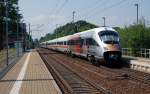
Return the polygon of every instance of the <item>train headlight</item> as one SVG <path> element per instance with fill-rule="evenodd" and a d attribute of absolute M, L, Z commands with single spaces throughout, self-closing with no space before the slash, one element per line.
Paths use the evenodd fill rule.
<path fill-rule="evenodd" d="M 109 57 L 111 59 L 117 60 L 118 56 L 117 54 L 110 54 Z"/>
<path fill-rule="evenodd" d="M 108 48 L 106 47 L 102 47 L 105 49 L 103 50 L 108 50 Z"/>

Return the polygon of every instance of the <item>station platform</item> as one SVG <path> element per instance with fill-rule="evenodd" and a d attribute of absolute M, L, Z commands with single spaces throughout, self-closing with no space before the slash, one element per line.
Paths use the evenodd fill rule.
<path fill-rule="evenodd" d="M 142 71 L 148 73 L 150 73 L 150 59 L 146 58 L 137 57 L 127 56 L 123 56 L 124 59 L 128 60 L 128 62 L 130 66 L 130 68 L 135 70 Z"/>
<path fill-rule="evenodd" d="M 32 51 L 25 53 L 22 57 L 9 71 L 0 81 L 0 94 L 62 94 L 61 90 L 60 89 L 57 85 L 51 74 L 49 72 L 44 63 L 37 52 L 35 51 L 37 50 L 32 50 Z"/>

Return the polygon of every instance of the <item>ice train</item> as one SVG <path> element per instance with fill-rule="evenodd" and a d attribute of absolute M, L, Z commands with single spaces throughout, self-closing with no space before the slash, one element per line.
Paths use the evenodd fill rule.
<path fill-rule="evenodd" d="M 120 39 L 118 34 L 113 28 L 109 27 L 99 27 L 97 28 L 96 28 L 81 32 L 70 35 L 64 37 L 58 38 L 44 42 L 41 43 L 40 46 L 43 47 L 59 51 L 63 52 L 72 56 L 75 56 L 73 55 L 84 57 L 91 61 L 94 64 L 98 64 L 104 62 L 108 64 L 116 63 L 117 62 L 121 60 L 122 54 L 122 49 L 120 43 Z"/>

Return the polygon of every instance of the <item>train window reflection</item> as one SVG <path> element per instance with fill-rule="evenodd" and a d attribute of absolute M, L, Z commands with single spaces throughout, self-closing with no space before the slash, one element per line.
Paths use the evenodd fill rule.
<path fill-rule="evenodd" d="M 110 44 L 115 43 L 119 43 L 119 38 L 117 33 L 112 31 L 101 31 L 103 32 L 99 32 L 100 39 L 105 43 Z"/>

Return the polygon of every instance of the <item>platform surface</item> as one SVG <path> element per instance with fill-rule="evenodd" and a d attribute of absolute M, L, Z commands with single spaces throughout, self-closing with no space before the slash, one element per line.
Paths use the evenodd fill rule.
<path fill-rule="evenodd" d="M 129 56 L 123 56 L 123 58 L 126 58 L 124 59 L 129 60 L 130 68 L 135 70 L 142 71 L 148 73 L 150 73 L 150 59 L 148 58 L 135 57 Z"/>
<path fill-rule="evenodd" d="M 0 94 L 61 94 L 61 92 L 59 88 L 51 75 L 46 67 L 44 63 L 37 52 L 35 50 L 24 54 L 23 56 L 16 64 L 0 81 Z"/>
<path fill-rule="evenodd" d="M 132 62 L 136 63 L 135 62 L 138 64 L 150 66 L 150 59 L 148 58 L 135 57 L 129 56 L 124 56 L 122 57 L 127 59 L 130 60 L 131 64 Z"/>

